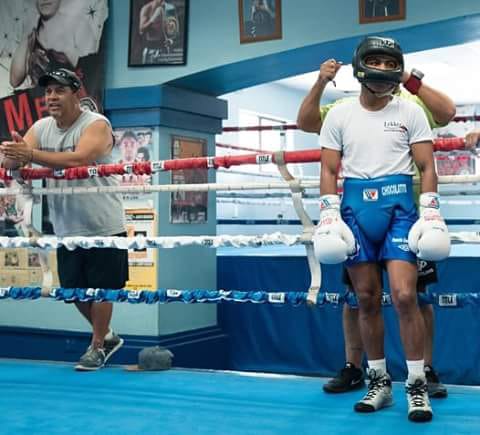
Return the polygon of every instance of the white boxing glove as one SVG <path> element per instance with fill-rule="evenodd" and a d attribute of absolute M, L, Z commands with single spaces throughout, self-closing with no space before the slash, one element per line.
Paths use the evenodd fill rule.
<path fill-rule="evenodd" d="M 450 236 L 444 220 L 439 211 L 439 194 L 432 192 L 420 194 L 419 209 L 420 217 L 410 230 L 408 237 L 408 244 L 411 251 L 416 254 L 418 258 L 429 261 L 438 261 L 446 259 L 449 255 L 451 246 Z"/>
<path fill-rule="evenodd" d="M 338 195 L 324 195 L 320 197 L 320 219 L 313 236 L 314 250 L 316 256 L 320 263 L 327 264 L 337 264 L 345 261 L 348 256 L 356 253 L 356 243 L 352 232 L 342 219 L 340 212 L 340 199 Z"/>

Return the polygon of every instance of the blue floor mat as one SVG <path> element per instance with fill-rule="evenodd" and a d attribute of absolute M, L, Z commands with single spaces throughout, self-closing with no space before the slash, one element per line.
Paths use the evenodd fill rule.
<path fill-rule="evenodd" d="M 405 396 L 401 383 L 394 386 L 395 406 L 377 413 L 365 415 L 353 413 L 353 403 L 363 395 L 364 391 L 339 395 L 324 394 L 321 387 L 324 380 L 319 378 L 261 375 L 175 369 L 163 372 L 129 373 L 118 367 L 110 367 L 94 373 L 76 373 L 70 364 L 47 363 L 18 360 L 0 360 L 0 434 L 173 434 L 180 435 L 207 434 L 232 435 L 291 434 L 295 435 L 314 434 L 424 434 L 469 434 L 480 433 L 480 388 L 450 386 L 448 399 L 433 401 L 435 415 L 432 423 L 416 424 L 407 421 Z"/>

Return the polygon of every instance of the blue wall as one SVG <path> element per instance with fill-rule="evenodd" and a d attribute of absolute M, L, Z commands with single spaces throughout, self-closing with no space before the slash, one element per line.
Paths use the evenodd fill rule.
<path fill-rule="evenodd" d="M 480 2 L 469 0 L 429 0 L 408 2 L 406 20 L 362 25 L 358 24 L 358 0 L 335 0 L 335 7 L 331 7 L 332 2 L 318 0 L 282 1 L 282 27 L 283 39 L 251 44 L 239 44 L 238 0 L 190 0 L 190 10 L 188 38 L 188 57 L 186 66 L 128 68 L 128 54 L 129 0 L 110 1 L 110 15 L 107 27 L 107 87 L 114 88 L 164 83 L 187 76 L 194 76 L 174 83 L 215 95 L 220 95 L 234 90 L 317 69 L 320 59 L 333 56 L 348 63 L 359 36 L 369 33 L 409 29 L 395 33 L 407 52 L 455 44 L 480 38 L 479 16 L 473 14 L 480 14 Z M 424 26 L 429 23 L 437 23 L 434 27 Z M 255 58 L 255 62 L 247 61 Z"/>

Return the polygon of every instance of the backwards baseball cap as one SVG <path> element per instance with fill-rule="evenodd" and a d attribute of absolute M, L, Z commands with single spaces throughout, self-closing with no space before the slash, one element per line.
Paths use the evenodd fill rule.
<path fill-rule="evenodd" d="M 45 87 L 52 81 L 53 81 L 65 86 L 69 86 L 71 88 L 75 91 L 78 91 L 82 85 L 81 81 L 77 75 L 73 71 L 63 68 L 60 68 L 47 72 L 39 78 L 38 83 L 41 87 Z"/>
<path fill-rule="evenodd" d="M 158 371 L 167 370 L 171 368 L 172 364 L 172 360 L 174 356 L 172 352 L 165 348 L 158 346 L 148 347 L 141 350 L 138 355 L 138 364 L 136 365 L 126 367 L 126 370 L 131 371 Z"/>

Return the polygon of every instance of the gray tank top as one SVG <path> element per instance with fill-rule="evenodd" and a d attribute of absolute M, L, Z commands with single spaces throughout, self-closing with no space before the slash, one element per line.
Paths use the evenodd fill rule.
<path fill-rule="evenodd" d="M 93 194 L 53 195 L 48 196 L 48 203 L 50 219 L 53 225 L 55 234 L 60 237 L 71 236 L 111 236 L 125 231 L 123 203 L 120 194 L 101 193 Z M 56 121 L 50 116 L 39 120 L 34 125 L 34 131 L 39 145 L 39 149 L 54 152 L 69 152 L 74 151 L 84 129 L 97 120 L 103 120 L 110 125 L 108 119 L 101 114 L 84 110 L 74 124 L 67 129 L 63 130 L 57 127 Z M 112 176 L 108 177 L 94 177 L 82 180 L 70 180 L 50 179 L 46 180 L 47 187 L 65 187 L 78 186 L 87 187 L 110 186 L 118 186 L 120 182 L 120 176 Z M 110 153 L 96 161 L 97 164 L 103 164 L 114 163 Z"/>

